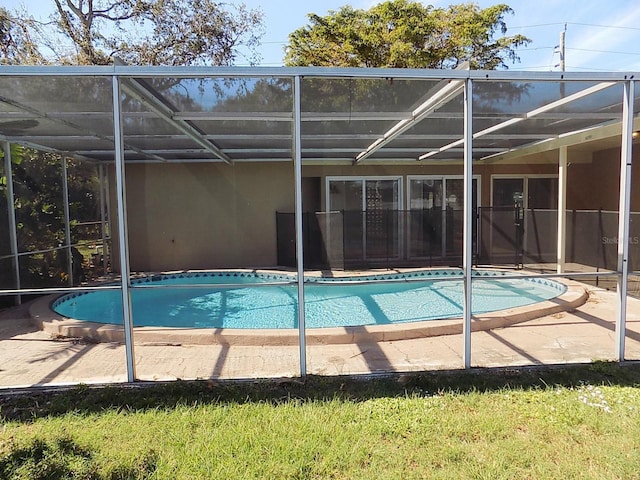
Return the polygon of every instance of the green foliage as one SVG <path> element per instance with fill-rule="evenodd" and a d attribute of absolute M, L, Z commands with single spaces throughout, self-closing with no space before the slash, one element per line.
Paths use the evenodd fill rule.
<path fill-rule="evenodd" d="M 43 57 L 40 53 L 36 42 L 33 37 L 33 34 L 36 29 L 36 25 L 32 18 L 25 18 L 19 19 L 5 8 L 0 7 L 0 64 L 41 64 L 46 63 Z"/>
<path fill-rule="evenodd" d="M 31 252 L 56 248 L 65 242 L 65 227 L 62 179 L 62 161 L 61 156 L 12 145 L 12 171 L 18 247 L 18 252 Z M 83 230 L 76 226 L 79 221 L 99 219 L 99 183 L 95 165 L 73 159 L 67 159 L 67 177 L 71 223 L 72 245 L 85 238 L 97 238 L 101 235 L 99 224 Z M 27 287 L 52 286 L 66 283 L 68 276 L 67 251 L 63 249 L 34 255 L 22 256 L 20 260 L 20 270 L 22 286 Z M 0 219 L 3 224 L 7 223 L 6 175 L 0 167 Z M 0 255 L 10 254 L 9 236 L 3 233 L 0 237 Z M 75 281 L 81 280 L 82 258 L 74 258 Z M 0 273 L 0 284 L 13 285 L 5 276 L 10 274 L 10 269 L 5 268 Z"/>
<path fill-rule="evenodd" d="M 20 447 L 14 445 L 12 449 L 0 458 L 0 475 L 6 479 L 30 479 L 37 480 L 69 478 L 96 478 L 90 463 L 91 454 L 87 451 L 78 447 L 68 438 L 60 438 L 48 443 L 36 438 L 30 441 L 27 445 Z"/>
<path fill-rule="evenodd" d="M 83 0 L 54 0 L 56 10 L 48 22 L 36 20 L 31 13 L 0 11 L 0 40 L 4 40 L 4 48 L 0 48 L 0 63 L 69 64 L 103 65 L 113 63 L 114 57 L 119 57 L 132 64 L 149 65 L 229 65 L 241 54 L 245 54 L 250 62 L 257 60 L 256 48 L 262 33 L 262 11 L 248 9 L 243 5 L 237 6 L 209 0 L 94 0 L 87 2 Z M 45 57 L 43 51 L 53 52 Z"/>
<path fill-rule="evenodd" d="M 8 480 L 57 480 L 64 479 L 107 480 L 128 479 L 132 480 L 150 478 L 156 470 L 156 458 L 152 452 L 142 457 L 136 465 L 119 465 L 105 473 L 101 473 L 97 462 L 92 451 L 81 447 L 68 436 L 61 436 L 49 441 L 45 441 L 39 438 L 32 439 L 24 445 L 12 444 L 10 449 L 0 457 L 0 478 Z"/>
<path fill-rule="evenodd" d="M 411 68 L 454 68 L 468 60 L 472 68 L 493 69 L 507 66 L 506 61 L 516 62 L 518 58 L 515 49 L 531 41 L 523 35 L 505 36 L 507 29 L 504 17 L 514 11 L 507 5 L 501 4 L 482 9 L 475 3 L 456 4 L 442 9 L 411 0 L 389 0 L 365 10 L 345 6 L 322 17 L 313 13 L 308 15 L 311 24 L 290 33 L 285 61 L 286 65 Z M 502 36 L 494 38 L 499 32 Z"/>
<path fill-rule="evenodd" d="M 38 463 L 61 472 L 61 478 L 154 478 L 162 479 L 259 478 L 576 478 L 637 478 L 637 465 L 640 460 L 640 369 L 634 364 L 601 364 L 595 369 L 587 365 L 553 368 L 450 371 L 365 379 L 309 377 L 305 380 L 242 382 L 181 382 L 133 387 L 114 386 L 106 388 L 82 386 L 66 391 L 0 395 L 4 423 L 0 446 L 0 477 L 9 479 L 7 465 L 28 466 L 34 479 Z"/>

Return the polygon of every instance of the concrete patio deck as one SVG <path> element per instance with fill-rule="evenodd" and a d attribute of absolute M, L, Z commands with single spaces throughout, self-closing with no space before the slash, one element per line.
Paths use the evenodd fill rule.
<path fill-rule="evenodd" d="M 588 285 L 589 301 L 572 311 L 557 313 L 507 327 L 472 333 L 472 366 L 484 367 L 576 363 L 615 359 L 615 293 Z M 94 343 L 72 338 L 55 338 L 33 325 L 28 313 L 28 307 L 24 305 L 0 313 L 0 388 L 81 383 L 126 382 L 125 347 L 120 342 Z M 208 345 L 193 345 L 154 341 L 135 343 L 137 378 L 142 381 L 180 379 L 287 377 L 300 375 L 298 346 L 258 346 L 226 344 Z M 310 345 L 307 349 L 307 373 L 322 375 L 358 374 L 374 372 L 400 372 L 462 368 L 462 335 L 455 334 L 420 339 L 328 345 Z M 631 297 L 628 301 L 626 354 L 628 360 L 640 360 L 640 300 Z"/>

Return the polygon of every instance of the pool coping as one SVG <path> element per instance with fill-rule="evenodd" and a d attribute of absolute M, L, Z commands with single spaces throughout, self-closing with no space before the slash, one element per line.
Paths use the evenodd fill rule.
<path fill-rule="evenodd" d="M 272 329 L 176 328 L 172 327 L 133 327 L 135 343 L 203 345 L 271 346 L 298 345 L 300 332 L 296 329 Z M 306 344 L 313 345 L 386 342 L 458 334 L 462 333 L 462 317 L 448 319 L 411 322 L 385 325 L 315 328 L 306 329 Z M 476 331 L 491 330 L 578 308 L 588 300 L 588 293 L 584 286 L 578 282 L 561 278 L 553 278 L 567 287 L 565 292 L 549 300 L 528 305 L 472 316 L 471 330 Z M 50 295 L 34 301 L 28 310 L 34 324 L 54 337 L 80 338 L 98 343 L 109 342 L 124 343 L 125 335 L 123 326 L 76 320 L 53 312 L 52 304 L 61 295 Z"/>

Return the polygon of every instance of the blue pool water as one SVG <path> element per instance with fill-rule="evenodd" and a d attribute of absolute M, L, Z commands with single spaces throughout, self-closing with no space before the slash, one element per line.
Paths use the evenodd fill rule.
<path fill-rule="evenodd" d="M 207 272 L 152 276 L 132 281 L 132 298 L 133 321 L 135 326 L 151 326 L 205 328 L 271 328 L 276 329 L 297 328 L 296 285 L 261 286 L 254 284 L 295 281 L 295 276 L 246 272 Z M 388 324 L 457 317 L 462 316 L 462 273 L 458 270 L 431 270 L 404 274 L 382 274 L 373 276 L 324 279 L 309 278 L 305 286 L 305 310 L 306 326 L 310 328 Z M 529 279 L 506 276 L 501 272 L 479 271 L 474 273 L 472 306 L 474 315 L 536 303 L 562 294 L 567 287 L 557 282 L 546 279 Z M 53 304 L 54 311 L 66 317 L 102 323 L 122 324 L 122 304 L 120 291 L 95 291 L 63 296 Z M 384 283 L 367 283 L 375 280 L 389 280 Z M 158 289 L 146 288 L 155 285 L 165 286 Z"/>

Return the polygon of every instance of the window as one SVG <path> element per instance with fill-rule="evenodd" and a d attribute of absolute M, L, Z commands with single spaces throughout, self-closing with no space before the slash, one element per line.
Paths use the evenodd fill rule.
<path fill-rule="evenodd" d="M 511 177 L 500 177 L 494 176 L 492 179 L 492 206 L 497 207 L 516 206 L 526 209 L 553 209 L 557 208 L 558 193 L 558 181 L 557 176 L 533 176 Z"/>

